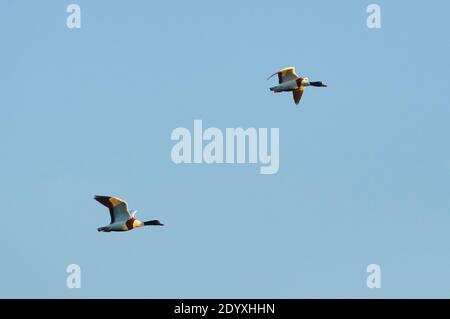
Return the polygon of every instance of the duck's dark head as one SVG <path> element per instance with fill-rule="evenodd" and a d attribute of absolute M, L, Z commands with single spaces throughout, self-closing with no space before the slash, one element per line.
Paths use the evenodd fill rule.
<path fill-rule="evenodd" d="M 311 87 L 312 86 L 319 87 L 326 87 L 328 86 L 321 81 L 317 81 L 315 82 L 310 82 Z"/>
<path fill-rule="evenodd" d="M 144 222 L 144 225 L 147 226 L 153 225 L 154 226 L 164 226 L 164 224 L 163 224 L 158 220 L 150 220 L 152 221 L 148 221 Z"/>

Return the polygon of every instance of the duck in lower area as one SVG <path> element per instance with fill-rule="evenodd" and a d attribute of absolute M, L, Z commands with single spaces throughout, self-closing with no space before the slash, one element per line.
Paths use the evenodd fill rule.
<path fill-rule="evenodd" d="M 268 79 L 278 74 L 279 84 L 280 85 L 269 88 L 275 93 L 286 92 L 293 92 L 293 95 L 296 106 L 299 104 L 303 94 L 304 88 L 308 86 L 321 87 L 328 87 L 324 83 L 320 81 L 314 82 L 310 82 L 309 77 L 301 77 L 297 75 L 295 71 L 295 67 L 287 67 L 280 70 L 271 75 Z"/>
<path fill-rule="evenodd" d="M 143 222 L 135 218 L 136 212 L 138 211 L 128 211 L 128 204 L 123 200 L 117 197 L 109 196 L 101 196 L 97 195 L 93 198 L 103 205 L 109 208 L 111 220 L 110 224 L 106 226 L 96 229 L 100 232 L 123 231 L 128 231 L 137 228 L 145 226 L 165 226 L 158 220 L 154 220 Z"/>

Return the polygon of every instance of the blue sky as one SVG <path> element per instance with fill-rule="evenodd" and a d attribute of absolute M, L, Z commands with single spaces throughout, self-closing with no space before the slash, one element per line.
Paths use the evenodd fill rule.
<path fill-rule="evenodd" d="M 2 258 L 0 265 L 0 297 L 210 298 L 395 297 L 450 297 L 450 216 L 449 67 L 448 16 L 450 5 L 446 0 L 412 4 L 406 1 L 352 1 L 345 2 L 275 1 L 161 1 L 73 1 L 81 6 L 82 29 L 70 30 L 66 27 L 68 1 L 2 1 L 0 13 L 0 87 L 0 144 L 1 150 L 0 181 L 3 221 L 0 235 Z M 172 130 L 180 126 L 192 129 L 194 119 L 202 119 L 204 127 L 232 128 L 237 127 L 280 128 L 280 170 L 274 175 L 259 175 L 259 165 L 175 165 L 170 158 Z M 95 194 L 111 194 L 124 198 L 143 220 L 159 218 L 166 227 L 140 229 L 125 233 L 97 233 L 96 228 L 110 222 L 107 210 L 92 199 Z M 290 94 L 271 94 L 266 77 L 281 67 L 293 65 L 299 73 L 329 84 L 328 89 L 307 88 L 300 107 L 295 107 Z M 379 31 L 366 28 L 366 8 L 371 2 L 381 5 L 382 27 Z M 382 289 L 366 288 L 366 266 L 373 263 L 381 265 Z M 79 263 L 82 273 L 82 289 L 66 288 L 66 266 Z"/>

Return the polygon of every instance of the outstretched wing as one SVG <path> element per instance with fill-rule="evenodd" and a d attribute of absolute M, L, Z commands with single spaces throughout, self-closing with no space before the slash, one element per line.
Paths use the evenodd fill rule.
<path fill-rule="evenodd" d="M 111 218 L 111 223 L 113 223 L 119 221 L 126 221 L 132 217 L 128 211 L 128 206 L 126 202 L 121 199 L 116 197 L 106 196 L 101 196 L 97 195 L 93 198 L 103 205 L 109 208 L 109 210 Z"/>
<path fill-rule="evenodd" d="M 299 87 L 299 88 L 293 91 L 293 97 L 296 105 L 298 105 L 299 104 L 302 97 L 304 91 L 304 87 L 302 86 Z"/>
<path fill-rule="evenodd" d="M 295 69 L 295 67 L 286 67 L 288 68 L 284 68 L 271 75 L 268 79 L 269 79 L 275 75 L 278 75 L 279 83 L 280 84 L 289 81 L 295 80 L 300 77 L 296 74 Z"/>

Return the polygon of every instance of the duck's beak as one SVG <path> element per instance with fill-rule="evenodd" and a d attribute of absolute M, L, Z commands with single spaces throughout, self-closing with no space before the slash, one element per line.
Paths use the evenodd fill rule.
<path fill-rule="evenodd" d="M 317 82 L 311 82 L 310 85 L 316 87 L 327 87 L 327 85 L 320 81 L 315 81 Z"/>

